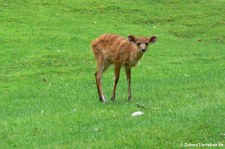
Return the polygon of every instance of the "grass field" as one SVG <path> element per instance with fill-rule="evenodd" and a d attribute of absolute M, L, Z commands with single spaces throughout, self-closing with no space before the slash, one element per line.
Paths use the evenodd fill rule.
<path fill-rule="evenodd" d="M 130 0 L 125 1 L 115 0 L 108 1 L 86 0 L 79 1 L 43 0 L 17 0 L 13 1 L 7 0 L 0 0 L 0 133 L 0 148 L 179 148 L 197 145 L 202 146 L 211 144 L 225 146 L 225 15 L 225 0 L 191 0 L 187 1 L 171 0 L 144 0 L 140 1 Z M 132 84 L 133 102 L 127 102 L 127 85 L 124 70 L 122 72 L 117 91 L 116 103 L 110 102 L 113 83 L 113 68 L 109 69 L 104 75 L 103 82 L 104 91 L 108 101 L 107 105 L 100 103 L 98 99 L 94 76 L 96 66 L 94 57 L 90 47 L 90 42 L 103 33 L 115 33 L 125 37 L 130 34 L 138 36 L 145 36 L 158 35 L 158 42 L 151 47 L 137 67 L 132 69 Z M 143 111 L 145 115 L 138 117 L 131 117 L 131 113 L 136 111 Z M 136 104 L 146 107 L 140 109 Z"/>

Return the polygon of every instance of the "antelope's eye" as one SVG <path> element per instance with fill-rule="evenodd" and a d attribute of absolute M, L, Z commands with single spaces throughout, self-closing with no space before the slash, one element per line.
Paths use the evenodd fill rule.
<path fill-rule="evenodd" d="M 137 43 L 137 44 L 139 47 L 141 43 Z"/>
<path fill-rule="evenodd" d="M 145 43 L 146 46 L 148 46 L 148 43 Z"/>

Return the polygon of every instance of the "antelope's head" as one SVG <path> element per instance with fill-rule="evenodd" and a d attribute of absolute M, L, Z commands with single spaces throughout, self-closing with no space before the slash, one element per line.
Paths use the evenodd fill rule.
<path fill-rule="evenodd" d="M 129 41 L 135 43 L 137 46 L 139 50 L 142 54 L 147 51 L 149 44 L 155 43 L 157 40 L 157 36 L 153 36 L 149 38 L 144 37 L 136 38 L 135 36 L 131 35 L 129 35 L 128 38 Z"/>

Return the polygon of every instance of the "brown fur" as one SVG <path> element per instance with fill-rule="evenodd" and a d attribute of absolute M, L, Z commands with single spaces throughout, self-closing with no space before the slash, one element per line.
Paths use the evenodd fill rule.
<path fill-rule="evenodd" d="M 107 69 L 112 63 L 115 66 L 114 71 L 115 78 L 114 79 L 114 86 L 113 91 L 112 100 L 116 100 L 115 99 L 116 86 L 119 79 L 120 70 L 123 65 L 125 67 L 128 83 L 128 99 L 131 100 L 131 90 L 130 86 L 131 78 L 131 67 L 135 66 L 142 57 L 144 52 L 147 50 L 148 46 L 149 43 L 153 43 L 156 42 L 157 38 L 156 36 L 152 36 L 151 38 L 141 37 L 142 38 L 137 38 L 132 35 L 128 36 L 128 39 L 114 34 L 105 34 L 95 39 L 92 43 L 92 49 L 97 62 L 97 70 L 95 74 L 97 87 L 99 98 L 100 101 L 105 102 L 105 98 L 103 94 L 101 81 L 102 75 L 103 72 L 107 70 Z"/>

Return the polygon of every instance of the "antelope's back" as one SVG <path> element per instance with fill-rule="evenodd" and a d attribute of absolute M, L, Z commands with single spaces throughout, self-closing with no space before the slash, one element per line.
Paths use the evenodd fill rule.
<path fill-rule="evenodd" d="M 99 50 L 118 50 L 124 48 L 128 45 L 129 45 L 129 43 L 128 39 L 125 38 L 118 35 L 112 34 L 104 34 L 97 38 L 92 42 L 92 47 Z"/>

